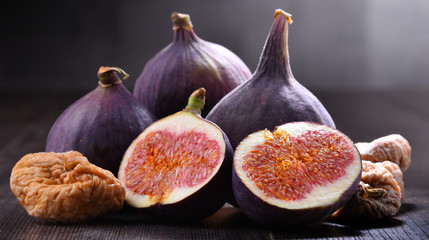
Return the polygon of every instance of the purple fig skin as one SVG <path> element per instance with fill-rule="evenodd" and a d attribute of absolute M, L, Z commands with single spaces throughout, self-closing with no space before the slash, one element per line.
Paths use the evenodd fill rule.
<path fill-rule="evenodd" d="M 158 119 L 175 113 L 181 110 L 186 104 L 187 99 L 195 89 L 202 87 L 211 91 L 206 100 L 205 108 L 208 113 L 218 101 L 229 92 L 251 76 L 251 72 L 242 60 L 231 51 L 220 45 L 203 40 L 197 36 L 193 30 L 188 15 L 173 13 L 172 18 L 174 25 L 174 41 L 159 52 L 151 59 L 146 63 L 141 74 L 136 81 L 133 93 Z"/>
<path fill-rule="evenodd" d="M 73 150 L 81 152 L 91 163 L 108 170 L 115 174 L 117 173 L 123 155 L 130 144 L 145 128 L 156 119 L 131 93 L 121 82 L 114 72 L 116 78 L 119 82 L 103 87 L 103 83 L 100 79 L 100 85 L 67 108 L 58 118 L 50 130 L 45 147 L 46 152 L 62 152 Z"/>
<path fill-rule="evenodd" d="M 272 226 L 292 226 L 309 224 L 317 222 L 328 217 L 342 206 L 352 197 L 356 190 L 361 178 L 361 174 L 357 177 L 353 183 L 343 194 L 338 201 L 330 205 L 324 207 L 301 209 L 287 209 L 274 206 L 264 201 L 256 196 L 242 183 L 234 169 L 233 172 L 233 178 L 232 180 L 234 195 L 239 206 L 246 215 L 251 219 L 262 224 Z"/>
<path fill-rule="evenodd" d="M 275 16 L 274 21 L 264 47 L 257 69 L 252 77 L 247 81 L 226 95 L 209 113 L 206 118 L 217 124 L 228 136 L 234 149 L 248 134 L 264 129 L 272 130 L 277 126 L 288 122 L 301 121 L 315 122 L 335 128 L 335 124 L 328 112 L 316 96 L 303 86 L 293 77 L 289 62 L 289 58 L 287 48 L 287 35 L 288 23 L 291 17 L 281 10 L 277 10 Z"/>

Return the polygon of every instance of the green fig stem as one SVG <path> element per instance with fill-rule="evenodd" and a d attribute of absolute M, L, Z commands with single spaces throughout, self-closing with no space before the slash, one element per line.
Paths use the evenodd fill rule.
<path fill-rule="evenodd" d="M 293 22 L 291 18 L 292 15 L 280 9 L 276 9 L 274 15 L 274 21 L 270 30 L 270 32 L 266 40 L 264 48 L 257 68 L 256 73 L 262 73 L 265 75 L 267 74 L 277 76 L 281 76 L 287 79 L 288 78 L 292 77 L 292 74 L 289 62 L 288 43 L 288 25 Z"/>
<path fill-rule="evenodd" d="M 125 71 L 120 68 L 116 67 L 110 67 L 100 66 L 99 70 L 97 75 L 99 79 L 99 85 L 106 88 L 111 86 L 112 85 L 121 83 L 123 81 L 118 77 L 117 73 L 121 74 L 123 80 L 127 79 L 129 76 Z"/>
<path fill-rule="evenodd" d="M 181 28 L 182 28 L 188 31 L 192 30 L 193 28 L 192 21 L 191 23 L 190 16 L 187 14 L 173 12 L 171 16 L 171 19 L 173 23 L 173 30 L 176 31 Z"/>
<path fill-rule="evenodd" d="M 191 95 L 188 100 L 188 103 L 185 109 L 185 111 L 190 111 L 198 114 L 200 116 L 205 103 L 206 90 L 203 88 L 199 88 L 198 90 L 194 91 Z"/>

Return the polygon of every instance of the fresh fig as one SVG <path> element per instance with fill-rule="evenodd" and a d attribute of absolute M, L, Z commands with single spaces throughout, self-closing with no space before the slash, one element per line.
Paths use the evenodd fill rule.
<path fill-rule="evenodd" d="M 273 130 L 275 126 L 294 121 L 305 121 L 321 123 L 331 127 L 335 127 L 333 120 L 321 102 L 307 89 L 303 86 L 293 77 L 290 66 L 287 41 L 288 27 L 288 22 L 291 23 L 291 15 L 281 10 L 275 10 L 274 21 L 264 47 L 257 69 L 251 79 L 247 81 L 226 95 L 209 113 L 206 118 L 217 124 L 228 136 L 234 149 L 235 149 L 242 139 L 251 133 L 264 129 Z"/>
<path fill-rule="evenodd" d="M 130 205 L 149 215 L 168 220 L 192 221 L 202 219 L 211 215 L 224 205 L 232 189 L 231 183 L 233 151 L 228 139 L 221 129 L 211 122 L 201 118 L 201 110 L 204 105 L 205 89 L 201 87 L 190 96 L 188 104 L 184 110 L 156 121 L 143 131 L 133 142 L 124 155 L 118 174 L 118 178 L 126 189 L 125 201 Z"/>
<path fill-rule="evenodd" d="M 91 163 L 115 173 L 117 173 L 123 155 L 130 144 L 145 128 L 156 119 L 132 94 L 123 84 L 117 73 L 124 75 L 124 80 L 129 76 L 122 69 L 114 67 L 100 67 L 98 72 L 99 86 L 68 107 L 58 118 L 51 128 L 46 143 L 46 152 L 64 152 L 72 150 L 78 151 L 85 155 Z"/>
<path fill-rule="evenodd" d="M 134 94 L 158 119 L 175 113 L 181 110 L 186 104 L 186 100 L 195 89 L 202 87 L 206 89 L 210 89 L 210 94 L 207 95 L 205 106 L 206 113 L 225 95 L 251 76 L 251 72 L 242 60 L 231 51 L 220 45 L 203 40 L 195 34 L 189 15 L 173 12 L 171 16 L 173 24 L 174 38 L 173 42 L 160 51 L 151 59 L 146 63 L 141 74 L 136 81 L 134 89 Z"/>
<path fill-rule="evenodd" d="M 294 225 L 314 223 L 330 215 L 347 202 L 353 195 L 360 181 L 362 169 L 360 156 L 351 139 L 336 129 L 320 124 L 308 122 L 292 122 L 277 127 L 274 132 L 263 130 L 251 134 L 244 139 L 236 149 L 233 161 L 233 189 L 236 200 L 239 206 L 248 217 L 263 224 L 272 225 Z"/>

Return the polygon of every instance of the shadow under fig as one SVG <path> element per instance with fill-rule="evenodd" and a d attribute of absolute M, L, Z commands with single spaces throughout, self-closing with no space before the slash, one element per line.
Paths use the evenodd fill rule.
<path fill-rule="evenodd" d="M 339 237 L 357 237 L 362 235 L 363 230 L 387 228 L 397 227 L 405 223 L 397 218 L 387 218 L 371 221 L 359 220 L 349 221 L 343 221 L 328 219 L 313 224 L 287 227 L 275 227 L 262 225 L 250 219 L 238 208 L 228 206 L 222 208 L 213 215 L 200 221 L 192 222 L 169 222 L 153 218 L 140 213 L 134 209 L 130 208 L 125 208 L 117 212 L 91 221 L 91 225 L 99 225 L 123 223 L 130 225 L 146 224 L 185 229 L 190 228 L 198 231 L 202 229 L 222 230 L 239 233 L 243 231 L 250 232 L 257 232 L 269 234 L 277 238 L 316 238 Z M 416 206 L 412 204 L 403 204 L 398 217 L 403 214 L 415 210 Z"/>
<path fill-rule="evenodd" d="M 290 226 L 265 226 L 254 221 L 249 218 L 238 208 L 226 208 L 222 211 L 228 211 L 228 215 L 225 216 L 222 221 L 218 222 L 218 224 L 213 224 L 215 221 L 209 218 L 205 220 L 205 223 L 212 227 L 221 228 L 227 228 L 233 230 L 237 230 L 246 229 L 246 231 L 262 231 L 274 236 L 274 238 L 316 238 L 357 236 L 361 235 L 360 231 L 348 226 L 327 222 L 320 222 L 308 225 Z"/>
<path fill-rule="evenodd" d="M 374 220 L 357 219 L 347 220 L 339 220 L 329 219 L 326 221 L 336 224 L 344 225 L 358 230 L 378 229 L 385 228 L 391 228 L 400 226 L 405 223 L 401 220 L 400 221 L 401 216 L 414 212 L 419 208 L 415 204 L 409 203 L 402 203 L 402 204 L 396 216 L 392 217 L 388 217 L 380 219 Z"/>
<path fill-rule="evenodd" d="M 398 213 L 398 216 L 403 215 L 407 213 L 416 212 L 414 211 L 418 210 L 418 208 L 416 204 L 404 202 L 405 203 L 402 203 Z"/>
<path fill-rule="evenodd" d="M 382 219 L 374 220 L 368 220 L 362 219 L 350 220 L 336 221 L 332 220 L 331 222 L 329 219 L 329 223 L 337 225 L 340 225 L 357 230 L 382 229 L 380 228 L 391 228 L 403 225 L 404 223 L 403 221 L 397 218 L 393 217 L 387 217 Z"/>

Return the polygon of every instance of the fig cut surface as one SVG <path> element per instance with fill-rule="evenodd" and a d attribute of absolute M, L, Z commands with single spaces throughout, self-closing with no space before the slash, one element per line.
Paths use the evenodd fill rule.
<path fill-rule="evenodd" d="M 324 218 L 344 204 L 352 195 L 356 189 L 361 175 L 361 162 L 359 153 L 350 139 L 340 131 L 321 124 L 306 122 L 291 122 L 277 127 L 273 133 L 267 130 L 259 131 L 249 135 L 242 141 L 236 149 L 234 157 L 234 193 L 238 203 L 245 213 L 254 214 L 248 206 L 265 208 L 263 205 L 269 205 L 275 208 L 286 209 L 296 212 L 300 210 L 311 209 L 321 209 L 320 219 Z M 266 211 L 267 216 L 255 216 L 259 220 L 264 222 L 264 218 L 270 218 L 268 211 Z M 255 203 L 248 203 L 255 199 L 260 199 Z M 310 221 L 320 220 L 315 218 Z"/>
<path fill-rule="evenodd" d="M 201 118 L 197 117 L 191 112 L 182 111 L 160 120 L 146 129 L 131 145 L 125 154 L 118 174 L 123 181 L 127 190 L 126 202 L 136 208 L 144 208 L 159 204 L 164 205 L 178 202 L 196 192 L 209 182 L 221 167 L 225 154 L 226 146 L 222 132 L 214 124 L 209 124 Z"/>

